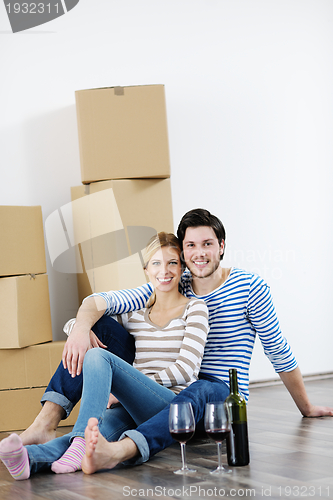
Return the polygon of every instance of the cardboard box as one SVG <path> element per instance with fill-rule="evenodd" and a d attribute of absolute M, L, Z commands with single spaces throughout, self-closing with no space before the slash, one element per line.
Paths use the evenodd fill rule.
<path fill-rule="evenodd" d="M 77 273 L 80 300 L 93 292 L 136 287 L 146 282 L 141 253 L 151 237 L 159 231 L 173 232 L 173 222 L 170 179 L 144 179 L 134 180 L 127 179 L 99 182 L 84 186 L 72 187 L 72 202 L 52 213 L 45 222 L 45 229 L 52 266 L 59 272 Z"/>
<path fill-rule="evenodd" d="M 38 388 L 0 391 L 0 432 L 6 432 L 22 430 L 26 429 L 34 420 L 41 408 L 40 400 L 45 391 L 45 387 L 43 388 Z M 79 404 L 77 404 L 68 418 L 60 422 L 59 426 L 71 426 L 75 424 L 79 410 Z"/>
<path fill-rule="evenodd" d="M 43 387 L 47 386 L 50 380 L 57 368 L 61 360 L 65 341 L 56 341 L 27 347 L 19 349 L 0 349 L 0 390 L 17 389 Z"/>
<path fill-rule="evenodd" d="M 0 431 L 6 432 L 26 429 L 33 421 L 41 408 L 40 400 L 45 390 L 61 359 L 63 348 L 66 341 L 57 341 L 28 347 L 20 349 L 0 350 Z M 79 410 L 79 403 L 67 419 L 61 421 L 59 426 L 71 426 L 75 424 Z"/>
<path fill-rule="evenodd" d="M 170 166 L 166 111 L 164 85 L 148 85 L 146 86 L 117 87 L 83 90 L 75 92 L 77 115 L 79 144 L 82 182 L 87 183 L 104 180 L 125 178 L 166 178 L 170 176 Z"/>
<path fill-rule="evenodd" d="M 50 308 L 48 282 L 48 278 L 46 274 L 40 274 L 33 276 L 20 276 L 0 278 L 0 349 L 7 349 L 25 347 L 31 345 L 48 342 L 52 340 L 52 332 Z"/>
<path fill-rule="evenodd" d="M 83 186 L 74 187 L 71 191 L 73 216 L 74 238 L 75 242 L 80 244 L 77 253 L 77 262 L 81 263 L 82 267 L 77 275 L 78 279 L 78 291 L 80 300 L 94 292 L 132 288 L 141 285 L 146 282 L 146 276 L 143 270 L 143 262 L 141 253 L 152 236 L 160 231 L 173 232 L 173 220 L 170 179 L 157 180 L 153 179 L 127 180 L 106 181 L 90 184 L 88 188 Z"/>
<path fill-rule="evenodd" d="M 42 213 L 40 206 L 0 206 L 0 276 L 9 276 L 34 273 L 32 274 L 46 273 L 46 263 L 44 239 Z"/>

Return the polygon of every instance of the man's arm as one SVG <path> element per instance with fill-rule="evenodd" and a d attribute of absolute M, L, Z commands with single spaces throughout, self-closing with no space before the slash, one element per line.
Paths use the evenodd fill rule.
<path fill-rule="evenodd" d="M 68 339 L 64 347 L 62 358 L 64 368 L 67 368 L 72 377 L 80 374 L 82 369 L 83 361 L 86 352 L 90 349 L 91 345 L 90 333 L 91 329 L 95 324 L 104 314 L 106 310 L 106 302 L 101 296 L 94 296 L 86 299 L 79 308 L 74 326 Z"/>
<path fill-rule="evenodd" d="M 81 373 L 85 353 L 92 347 L 105 347 L 91 330 L 92 326 L 105 314 L 110 316 L 117 315 L 143 308 L 154 289 L 149 283 L 133 289 L 97 293 L 85 298 L 79 310 L 73 327 L 64 332 L 70 335 L 65 345 L 62 358 L 64 369 L 68 368 L 69 373 L 74 377 Z"/>
<path fill-rule="evenodd" d="M 287 372 L 280 372 L 279 375 L 282 381 L 289 392 L 303 416 L 308 417 L 333 416 L 333 408 L 321 406 L 315 406 L 311 404 L 305 389 L 304 383 L 299 367 L 291 371 Z"/>
<path fill-rule="evenodd" d="M 300 370 L 297 366 L 296 360 L 287 341 L 282 335 L 269 289 L 265 282 L 256 276 L 251 285 L 250 289 L 248 309 L 250 321 L 254 326 L 261 340 L 265 353 L 270 360 L 303 416 L 310 417 L 329 416 L 333 416 L 333 408 L 321 406 L 312 405 L 308 397 Z"/>

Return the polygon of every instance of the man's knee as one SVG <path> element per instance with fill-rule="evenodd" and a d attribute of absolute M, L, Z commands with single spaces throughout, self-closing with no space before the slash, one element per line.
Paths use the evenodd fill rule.
<path fill-rule="evenodd" d="M 229 389 L 227 385 L 221 381 L 222 382 L 216 382 L 200 379 L 193 383 L 182 391 L 177 397 L 178 402 L 184 402 L 188 401 L 196 405 L 200 404 L 204 404 L 208 402 L 221 400 L 222 401 L 226 398 L 229 392 Z"/>
<path fill-rule="evenodd" d="M 102 316 L 92 328 L 93 331 L 103 344 L 107 345 L 107 350 L 115 354 L 129 363 L 132 364 L 134 360 L 135 344 L 134 337 L 127 332 L 125 328 L 121 325 L 113 318 L 109 316 Z"/>
<path fill-rule="evenodd" d="M 183 390 L 181 392 L 177 397 L 177 401 L 182 402 L 193 402 L 197 404 L 198 400 L 205 400 L 211 389 L 210 386 L 211 383 L 204 380 L 198 380 Z"/>
<path fill-rule="evenodd" d="M 93 325 L 92 330 L 98 337 L 102 336 L 107 331 L 111 334 L 119 330 L 119 328 L 122 328 L 120 324 L 113 318 L 109 316 L 105 315 L 104 315 Z"/>

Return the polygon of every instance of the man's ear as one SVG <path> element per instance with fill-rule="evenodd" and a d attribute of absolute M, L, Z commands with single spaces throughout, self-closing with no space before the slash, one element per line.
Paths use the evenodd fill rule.
<path fill-rule="evenodd" d="M 224 240 L 221 241 L 220 250 L 220 255 L 223 255 L 225 246 L 225 244 Z"/>

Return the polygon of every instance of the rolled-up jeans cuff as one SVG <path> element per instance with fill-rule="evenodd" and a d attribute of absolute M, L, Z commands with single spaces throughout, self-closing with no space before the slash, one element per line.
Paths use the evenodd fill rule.
<path fill-rule="evenodd" d="M 41 404 L 46 403 L 44 402 L 49 401 L 59 405 L 60 406 L 65 410 L 66 414 L 66 416 L 62 419 L 66 419 L 70 414 L 73 408 L 73 405 L 71 401 L 70 401 L 63 395 L 53 391 L 48 391 L 46 392 L 45 392 L 41 399 Z"/>
<path fill-rule="evenodd" d="M 139 451 L 140 455 L 133 458 L 129 460 L 122 462 L 126 465 L 138 465 L 148 461 L 150 453 L 148 443 L 145 437 L 139 432 L 135 430 L 127 430 L 122 433 L 118 440 L 119 441 L 125 438 L 125 437 L 129 437 L 136 445 Z"/>

